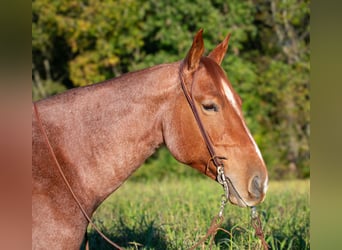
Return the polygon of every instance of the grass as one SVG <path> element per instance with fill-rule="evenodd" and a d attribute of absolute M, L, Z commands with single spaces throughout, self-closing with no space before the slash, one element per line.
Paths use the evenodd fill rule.
<path fill-rule="evenodd" d="M 220 185 L 208 179 L 198 178 L 190 178 L 188 179 L 176 180 L 150 181 L 146 183 L 136 182 L 127 182 L 101 205 L 93 217 L 95 222 L 113 241 L 126 249 L 186 249 L 192 246 L 205 235 L 212 219 L 219 211 L 220 197 L 223 191 Z M 258 207 L 263 225 L 266 240 L 272 249 L 310 249 L 310 237 L 309 233 L 310 219 L 309 195 L 310 185 L 309 180 L 303 181 L 295 180 L 293 181 L 271 182 L 265 202 Z M 259 240 L 255 237 L 253 229 L 250 224 L 250 210 L 236 207 L 228 204 L 224 212 L 224 220 L 221 226 L 224 230 L 220 230 L 215 237 L 213 249 L 261 249 Z M 112 249 L 99 235 L 90 228 L 88 228 L 90 249 Z M 204 249 L 209 249 L 207 240 Z"/>

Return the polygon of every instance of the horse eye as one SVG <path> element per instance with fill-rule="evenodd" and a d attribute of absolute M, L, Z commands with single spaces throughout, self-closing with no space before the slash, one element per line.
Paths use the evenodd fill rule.
<path fill-rule="evenodd" d="M 214 112 L 218 112 L 218 106 L 214 103 L 203 103 L 202 106 L 205 111 Z"/>

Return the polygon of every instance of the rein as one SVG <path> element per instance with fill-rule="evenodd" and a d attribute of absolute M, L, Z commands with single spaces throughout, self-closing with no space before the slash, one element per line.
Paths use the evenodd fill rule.
<path fill-rule="evenodd" d="M 224 165 L 223 160 L 227 160 L 228 158 L 216 155 L 214 148 L 212 144 L 201 120 L 194 101 L 193 94 L 190 95 L 185 85 L 183 72 L 184 64 L 182 63 L 180 67 L 179 75 L 182 89 L 187 100 L 190 106 L 200 131 L 210 155 L 210 159 L 208 160 L 207 169 L 209 166 L 210 162 L 213 162 L 216 168 L 217 174 L 217 180 L 223 187 L 224 191 L 224 195 L 222 195 L 220 210 L 217 216 L 214 217 L 206 234 L 202 239 L 189 249 L 194 249 L 204 242 L 209 236 L 215 236 L 219 228 L 223 221 L 223 211 L 229 199 L 229 187 L 237 198 L 239 203 L 241 204 L 241 202 L 248 207 L 246 203 L 240 195 L 231 181 L 224 173 Z M 87 221 L 104 240 L 116 249 L 123 250 L 120 246 L 113 242 L 99 230 L 88 215 L 74 192 L 61 167 L 54 152 L 42 123 L 35 102 L 33 105 L 39 128 L 43 134 L 45 142 L 46 143 L 61 176 L 71 194 Z M 261 241 L 264 249 L 268 249 L 268 246 L 264 238 L 260 219 L 255 207 L 251 207 L 252 211 L 251 215 L 252 221 L 252 225 Z M 87 241 L 86 250 L 89 247 Z M 211 244 L 212 246 L 212 241 L 214 237 L 212 237 Z"/>
<path fill-rule="evenodd" d="M 44 139 L 55 162 L 59 172 L 61 175 L 66 185 L 77 204 L 90 225 L 96 230 L 99 235 L 111 245 L 117 249 L 122 250 L 124 249 L 122 248 L 113 242 L 106 236 L 102 233 L 92 221 L 90 217 L 88 215 L 77 197 L 72 188 L 69 182 L 64 174 L 62 169 L 57 159 L 49 140 L 45 130 L 42 123 L 35 103 L 33 103 L 35 113 L 38 123 L 39 127 L 42 132 L 44 136 Z M 87 250 L 88 248 L 88 241 L 87 243 Z M 86 234 L 87 236 L 87 231 Z"/>
<path fill-rule="evenodd" d="M 217 180 L 223 187 L 224 191 L 224 195 L 222 195 L 222 199 L 220 209 L 218 215 L 214 217 L 208 230 L 205 236 L 200 239 L 201 240 L 189 249 L 193 250 L 194 249 L 204 242 L 208 237 L 213 236 L 210 245 L 210 250 L 212 245 L 212 241 L 218 230 L 223 220 L 223 211 L 227 202 L 229 198 L 229 186 L 237 198 L 239 204 L 243 203 L 245 206 L 249 207 L 239 193 L 233 184 L 229 177 L 226 176 L 224 172 L 224 165 L 223 160 L 227 160 L 227 158 L 222 156 L 218 156 L 215 152 L 214 147 L 205 129 L 196 107 L 195 102 L 193 95 L 193 89 L 194 85 L 192 82 L 191 89 L 191 95 L 189 92 L 185 84 L 184 77 L 184 62 L 182 62 L 180 67 L 179 74 L 182 89 L 184 94 L 191 109 L 199 129 L 210 155 L 207 166 L 207 170 L 211 161 L 212 161 L 216 168 L 217 176 Z M 258 214 L 254 205 L 251 209 L 251 223 L 255 230 L 256 234 L 260 239 L 262 243 L 263 249 L 268 249 L 269 247 L 266 242 L 264 236 L 259 215 Z"/>

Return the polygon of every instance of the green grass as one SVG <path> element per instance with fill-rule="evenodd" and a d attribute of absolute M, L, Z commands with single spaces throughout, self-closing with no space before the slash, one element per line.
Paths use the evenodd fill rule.
<path fill-rule="evenodd" d="M 221 186 L 210 179 L 194 178 L 176 180 L 150 181 L 146 183 L 128 181 L 101 205 L 93 217 L 95 222 L 114 242 L 127 249 L 187 249 L 196 243 L 206 232 L 213 217 L 218 213 L 222 190 Z M 296 181 L 271 182 L 265 202 L 258 207 L 263 225 L 266 240 L 272 249 L 310 249 L 310 237 L 309 233 L 310 219 L 309 195 L 310 191 L 310 181 Z M 254 236 L 254 231 L 250 224 L 250 210 L 227 204 L 224 213 L 223 230 L 219 231 L 215 237 L 213 249 L 261 249 L 259 240 Z M 112 249 L 89 227 L 89 237 L 90 249 Z M 209 249 L 208 240 L 204 249 Z"/>

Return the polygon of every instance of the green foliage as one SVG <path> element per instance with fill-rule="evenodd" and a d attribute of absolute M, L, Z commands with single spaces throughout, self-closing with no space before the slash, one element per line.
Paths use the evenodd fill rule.
<path fill-rule="evenodd" d="M 260 11 L 255 15 L 258 22 L 258 49 L 265 52 L 255 59 L 259 76 L 257 80 L 259 102 L 255 102 L 261 109 L 256 116 L 260 125 L 258 132 L 265 138 L 259 143 L 270 166 L 271 177 L 279 178 L 292 176 L 304 178 L 310 176 L 309 166 L 310 106 L 310 98 L 309 94 L 310 84 L 309 77 L 310 67 L 309 62 L 310 52 L 309 48 L 310 36 L 310 28 L 309 24 L 310 16 L 309 1 L 291 1 L 257 1 L 256 4 Z"/>
<path fill-rule="evenodd" d="M 266 125 L 263 127 L 265 136 L 272 136 L 272 139 L 278 144 L 274 145 L 263 145 L 270 158 L 275 158 L 287 162 L 294 163 L 293 167 L 301 168 L 297 173 L 302 177 L 308 177 L 308 170 L 306 169 L 308 165 L 309 153 L 309 105 L 308 72 L 300 74 L 299 73 L 307 70 L 299 65 L 290 65 L 276 61 L 271 61 L 268 69 L 264 71 L 260 79 L 262 82 L 260 89 L 263 100 L 267 102 L 267 106 L 263 109 L 266 115 L 261 122 Z M 279 168 L 274 170 L 282 177 L 286 169 Z M 271 130 L 278 132 L 271 135 L 267 132 Z M 275 93 L 274 89 L 280 90 Z M 271 138 L 267 138 L 266 143 Z"/>
<path fill-rule="evenodd" d="M 99 207 L 94 217 L 95 223 L 115 242 L 126 249 L 187 249 L 192 246 L 205 235 L 212 219 L 219 212 L 220 196 L 223 191 L 221 186 L 217 183 L 208 179 L 187 178 L 180 181 L 175 178 L 162 181 L 155 180 L 144 183 L 129 181 L 113 194 Z M 258 207 L 267 243 L 274 249 L 310 249 L 310 208 L 309 203 L 310 185 L 309 181 L 287 181 L 285 182 L 271 182 L 266 200 Z M 213 249 L 261 249 L 260 243 L 250 223 L 250 210 L 241 208 L 227 204 L 224 213 L 225 218 L 221 226 L 225 231 L 219 230 L 215 238 Z M 91 249 L 110 249 L 108 245 L 89 227 L 89 240 Z M 207 240 L 206 242 L 207 248 L 209 248 Z"/>
<path fill-rule="evenodd" d="M 130 178 L 130 180 L 135 181 L 143 182 L 150 181 L 154 179 L 162 180 L 166 180 L 174 178 L 182 179 L 191 177 L 196 178 L 205 178 L 205 176 L 196 170 L 189 167 L 180 163 L 176 160 L 173 157 L 170 153 L 165 147 L 161 147 L 157 152 L 146 161 Z"/>
<path fill-rule="evenodd" d="M 310 177 L 309 159 L 310 107 L 309 91 L 310 87 L 309 77 L 310 11 L 308 0 L 268 1 L 264 0 L 248 1 L 201 0 L 191 1 L 182 0 L 168 1 L 121 0 L 117 1 L 103 0 L 99 1 L 53 0 L 32 0 L 32 75 L 33 99 L 36 100 L 71 88 L 99 82 L 128 72 L 167 62 L 177 61 L 184 58 L 190 46 L 195 32 L 200 28 L 204 28 L 204 38 L 207 53 L 227 35 L 228 31 L 232 33 L 228 53 L 222 64 L 232 84 L 243 100 L 243 109 L 247 124 L 260 148 L 267 163 L 271 178 Z M 174 161 L 170 155 L 163 149 L 145 164 L 150 166 L 139 172 L 142 179 L 147 179 L 147 172 L 152 171 L 158 179 L 170 173 L 157 171 L 158 165 L 164 172 L 166 164 L 171 166 L 166 171 L 188 176 L 188 172 L 183 172 L 184 167 Z"/>
<path fill-rule="evenodd" d="M 76 86 L 82 86 L 101 81 L 113 76 L 118 70 L 114 68 L 119 64 L 120 58 L 124 58 L 134 53 L 139 50 L 143 43 L 142 39 L 143 33 L 140 32 L 142 24 L 142 17 L 144 14 L 144 4 L 134 0 L 126 1 L 68 1 L 70 0 L 56 1 L 36 0 L 32 2 L 34 19 L 32 32 L 34 37 L 38 37 L 40 33 L 49 33 L 50 39 L 41 39 L 33 43 L 33 49 L 42 52 L 40 45 L 46 50 L 48 47 L 52 51 L 60 49 L 52 47 L 51 40 L 60 39 L 64 40 L 64 45 L 68 47 L 71 54 L 71 58 L 65 58 L 65 61 L 60 63 L 66 64 L 68 68 L 69 80 Z M 43 55 L 49 57 L 48 53 Z M 123 73 L 119 70 L 118 74 Z"/>
<path fill-rule="evenodd" d="M 62 92 L 66 90 L 66 88 L 63 84 L 49 80 L 44 80 L 46 81 L 37 81 L 33 83 L 34 85 L 32 93 L 32 99 L 33 101 L 41 99 L 47 96 L 56 94 Z"/>

